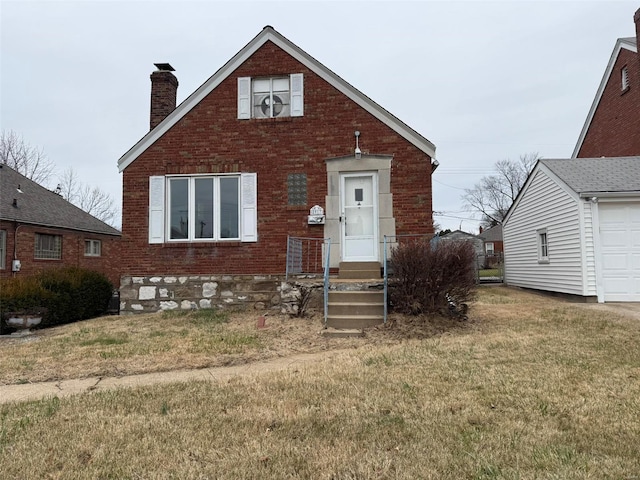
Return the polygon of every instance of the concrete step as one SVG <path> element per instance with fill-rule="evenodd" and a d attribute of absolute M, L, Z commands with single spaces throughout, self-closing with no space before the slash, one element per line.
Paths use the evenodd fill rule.
<path fill-rule="evenodd" d="M 339 329 L 361 329 L 366 328 L 384 323 L 384 314 L 379 315 L 327 315 L 327 327 Z"/>
<path fill-rule="evenodd" d="M 346 329 L 326 328 L 321 331 L 321 335 L 326 337 L 333 338 L 341 338 L 360 337 L 364 336 L 364 331 L 361 329 Z"/>
<path fill-rule="evenodd" d="M 328 295 L 328 299 L 329 303 L 377 303 L 384 304 L 384 291 L 376 289 L 374 290 L 329 290 Z"/>
<path fill-rule="evenodd" d="M 340 262 L 338 276 L 339 279 L 381 279 L 381 266 L 379 262 Z"/>
<path fill-rule="evenodd" d="M 384 303 L 335 303 L 329 302 L 328 307 L 328 315 L 331 316 L 337 315 L 338 316 L 350 316 L 354 315 L 377 316 L 384 314 Z"/>

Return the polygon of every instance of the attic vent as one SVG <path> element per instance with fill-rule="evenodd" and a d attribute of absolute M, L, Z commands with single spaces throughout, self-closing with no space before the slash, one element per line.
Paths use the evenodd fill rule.
<path fill-rule="evenodd" d="M 256 116 L 266 118 L 281 116 L 289 116 L 288 110 L 289 104 L 289 94 L 274 94 L 272 95 L 264 95 L 260 101 L 260 111 L 261 115 Z"/>
<path fill-rule="evenodd" d="M 628 69 L 626 65 L 625 67 L 622 68 L 621 73 L 621 90 L 624 91 L 628 89 L 629 87 Z"/>

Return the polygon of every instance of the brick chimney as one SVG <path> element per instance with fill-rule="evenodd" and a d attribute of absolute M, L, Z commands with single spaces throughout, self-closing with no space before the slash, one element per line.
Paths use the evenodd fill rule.
<path fill-rule="evenodd" d="M 155 63 L 157 70 L 150 75 L 151 83 L 150 120 L 150 129 L 153 129 L 176 108 L 176 101 L 178 81 L 172 72 L 174 71 L 173 67 L 167 63 Z"/>

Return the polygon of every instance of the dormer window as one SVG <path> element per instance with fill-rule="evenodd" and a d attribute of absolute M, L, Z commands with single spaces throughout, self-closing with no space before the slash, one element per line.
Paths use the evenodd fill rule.
<path fill-rule="evenodd" d="M 268 77 L 238 77 L 238 119 L 263 118 L 292 117 L 303 115 L 303 74 L 292 74 L 288 76 Z"/>
<path fill-rule="evenodd" d="M 629 87 L 628 69 L 626 65 L 625 67 L 622 68 L 621 73 L 621 89 L 624 93 Z"/>

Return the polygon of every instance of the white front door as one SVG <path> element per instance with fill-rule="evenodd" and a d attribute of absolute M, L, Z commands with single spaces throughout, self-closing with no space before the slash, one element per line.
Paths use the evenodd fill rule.
<path fill-rule="evenodd" d="M 350 173 L 341 175 L 340 197 L 341 213 L 340 219 L 341 225 L 341 243 L 342 261 L 378 261 L 378 200 L 377 173 Z"/>

